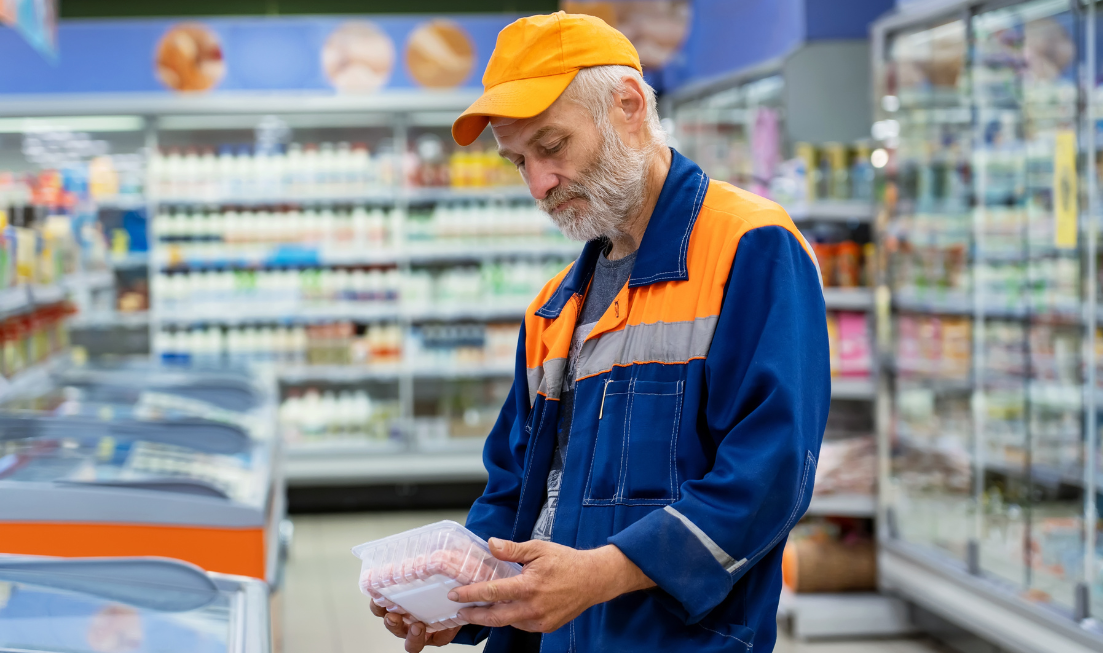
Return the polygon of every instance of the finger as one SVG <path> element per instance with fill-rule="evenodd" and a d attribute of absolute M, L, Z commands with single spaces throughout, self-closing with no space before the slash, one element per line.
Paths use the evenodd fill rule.
<path fill-rule="evenodd" d="M 456 627 L 432 633 L 426 640 L 427 645 L 436 646 L 438 647 L 447 645 L 452 641 L 460 629 Z"/>
<path fill-rule="evenodd" d="M 370 601 L 370 609 L 373 615 L 380 617 L 386 617 L 387 611 L 384 607 L 380 606 L 373 601 Z"/>
<path fill-rule="evenodd" d="M 449 592 L 448 597 L 451 601 L 461 603 L 489 603 L 516 600 L 527 596 L 527 580 L 523 580 L 520 575 L 505 579 L 499 579 L 458 587 Z"/>
<path fill-rule="evenodd" d="M 530 608 L 521 604 L 499 604 L 494 606 L 484 607 L 473 607 L 460 610 L 458 616 L 469 623 L 497 628 L 507 626 L 518 622 L 530 620 L 532 616 Z"/>
<path fill-rule="evenodd" d="M 492 555 L 499 560 L 527 564 L 542 554 L 546 548 L 547 543 L 539 540 L 531 540 L 520 543 L 491 537 L 488 543 Z"/>
<path fill-rule="evenodd" d="M 405 643 L 405 650 L 409 653 L 420 653 L 424 647 L 426 642 L 426 632 L 425 625 L 420 622 L 415 622 L 409 629 Z"/>
<path fill-rule="evenodd" d="M 403 621 L 400 615 L 390 613 L 384 619 L 384 623 L 387 630 L 397 637 L 405 639 L 408 631 L 408 627 Z"/>

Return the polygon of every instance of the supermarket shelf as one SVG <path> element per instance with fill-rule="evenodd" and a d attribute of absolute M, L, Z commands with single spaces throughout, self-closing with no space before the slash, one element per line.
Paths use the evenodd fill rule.
<path fill-rule="evenodd" d="M 80 314 L 70 323 L 72 328 L 79 329 L 105 329 L 118 328 L 143 329 L 148 328 L 149 322 L 148 313 L 144 311 L 127 313 L 114 311 L 105 311 L 87 314 Z"/>
<path fill-rule="evenodd" d="M 64 300 L 68 295 L 66 285 L 56 284 L 58 285 L 20 285 L 0 290 L 0 319 L 32 310 L 35 306 L 53 304 Z"/>
<path fill-rule="evenodd" d="M 435 454 L 423 452 L 384 453 L 378 450 L 363 449 L 359 451 L 348 449 L 329 455 L 318 455 L 319 452 L 303 452 L 298 445 L 289 445 L 285 462 L 286 478 L 290 486 L 358 484 L 362 485 L 396 483 L 485 481 L 487 477 L 481 454 L 473 452 L 464 454 L 448 453 Z"/>
<path fill-rule="evenodd" d="M 165 269 L 208 269 L 304 266 L 312 267 L 393 265 L 403 263 L 429 263 L 443 261 L 475 261 L 508 257 L 540 258 L 545 257 L 577 257 L 582 245 L 548 237 L 545 242 L 535 239 L 526 241 L 482 243 L 457 239 L 452 241 L 415 243 L 405 248 L 371 249 L 363 250 L 308 247 L 276 248 L 258 255 L 218 259 L 191 259 L 170 263 L 163 252 L 156 257 L 157 265 Z"/>
<path fill-rule="evenodd" d="M 415 243 L 408 246 L 404 254 L 404 259 L 414 263 L 446 260 L 499 258 L 508 256 L 545 257 L 577 257 L 582 248 L 581 244 L 568 241 L 558 238 L 548 238 L 544 243 L 539 240 L 516 242 L 489 243 L 467 242 L 458 239 L 454 242 L 437 242 Z"/>
<path fill-rule="evenodd" d="M 1103 633 L 1085 628 L 1091 623 L 1079 624 L 1069 615 L 1029 602 L 1018 595 L 1018 590 L 1003 583 L 969 574 L 961 563 L 933 555 L 897 540 L 882 541 L 878 551 L 879 582 L 883 589 L 896 593 L 1006 651 L 1017 653 L 1085 653 L 1103 650 Z"/>
<path fill-rule="evenodd" d="M 905 291 L 893 294 L 893 304 L 897 310 L 911 312 L 929 313 L 949 315 L 973 316 L 975 308 L 972 295 L 965 293 L 930 293 L 930 296 Z M 1080 321 L 1083 308 L 1075 304 L 1030 309 L 1023 304 L 1013 305 L 997 302 L 986 302 L 982 308 L 986 318 L 1018 320 L 1028 319 L 1041 320 Z"/>
<path fill-rule="evenodd" d="M 836 221 L 847 222 L 851 221 L 866 222 L 871 222 L 874 210 L 873 203 L 865 201 L 821 201 L 784 207 L 794 221 Z"/>
<path fill-rule="evenodd" d="M 442 187 L 438 188 L 424 187 L 406 189 L 406 196 L 411 203 L 428 202 L 440 202 L 474 200 L 478 199 L 512 201 L 534 201 L 529 189 L 525 186 L 482 187 L 472 188 L 458 188 Z"/>
<path fill-rule="evenodd" d="M 785 588 L 782 592 L 778 610 L 779 617 L 788 617 L 793 635 L 800 639 L 903 635 L 915 631 L 910 622 L 907 605 L 900 599 L 876 593 L 834 593 L 796 594 Z"/>
<path fill-rule="evenodd" d="M 30 302 L 36 305 L 44 305 L 56 303 L 64 300 L 67 296 L 67 291 L 65 285 L 56 284 L 51 285 L 34 285 L 30 286 Z"/>
<path fill-rule="evenodd" d="M 149 263 L 149 252 L 131 252 L 123 257 L 112 257 L 112 266 L 117 270 L 132 269 L 146 267 Z"/>
<path fill-rule="evenodd" d="M 846 310 L 859 311 L 872 310 L 874 301 L 873 296 L 873 289 L 869 288 L 824 288 L 823 292 L 826 308 L 830 310 Z"/>
<path fill-rule="evenodd" d="M 5 317 L 21 313 L 30 309 L 33 305 L 30 297 L 28 288 L 25 286 L 17 286 L 0 290 L 0 316 Z"/>
<path fill-rule="evenodd" d="M 46 360 L 16 374 L 10 379 L 0 378 L 0 401 L 7 401 L 25 394 L 44 388 L 50 384 L 51 375 L 71 364 L 71 353 L 66 350 L 52 356 Z"/>
<path fill-rule="evenodd" d="M 814 495 L 806 514 L 812 516 L 838 516 L 872 518 L 876 515 L 876 500 L 873 495 L 853 494 L 832 494 L 828 495 Z"/>
<path fill-rule="evenodd" d="M 90 291 L 101 290 L 114 287 L 114 275 L 112 270 L 99 270 L 97 271 L 88 271 L 75 273 L 65 278 L 63 285 L 70 290 L 76 291 L 86 289 Z"/>
<path fill-rule="evenodd" d="M 876 393 L 874 381 L 870 378 L 842 378 L 834 377 L 831 382 L 831 395 L 833 399 L 871 400 L 875 398 Z"/>
<path fill-rule="evenodd" d="M 517 301 L 485 301 L 473 300 L 469 302 L 443 302 L 403 307 L 403 314 L 406 319 L 416 322 L 435 321 L 459 321 L 464 320 L 477 321 L 518 320 L 522 319 L 531 300 L 527 298 Z"/>
<path fill-rule="evenodd" d="M 171 310 L 154 312 L 151 319 L 158 324 L 183 326 L 197 324 L 214 324 L 228 326 L 273 323 L 315 323 L 348 321 L 362 323 L 400 319 L 401 311 L 397 305 L 377 306 L 350 304 L 346 306 L 282 306 L 253 307 L 246 311 L 228 312 L 225 307 L 210 309 L 198 306 L 186 311 Z"/>
<path fill-rule="evenodd" d="M 321 383 L 349 384 L 359 382 L 392 380 L 402 377 L 446 379 L 471 378 L 506 377 L 513 376 L 514 368 L 510 361 L 506 364 L 467 364 L 439 365 L 424 364 L 420 365 L 380 365 L 374 366 L 352 365 L 302 365 L 285 367 L 278 372 L 279 380 L 288 384 Z"/>
<path fill-rule="evenodd" d="M 392 204 L 398 201 L 398 195 L 394 188 L 377 188 L 367 192 L 343 195 L 240 197 L 151 197 L 151 203 L 169 206 L 244 206 L 255 207 L 285 205 L 339 204 Z"/>
<path fill-rule="evenodd" d="M 485 302 L 479 303 L 441 302 L 435 304 L 368 306 L 351 303 L 345 306 L 306 306 L 302 307 L 274 306 L 233 313 L 227 312 L 225 307 L 211 310 L 200 307 L 185 312 L 173 310 L 154 313 L 154 319 L 157 323 L 168 325 L 211 324 L 228 325 L 276 323 L 317 323 L 346 321 L 360 323 L 366 323 L 404 319 L 415 322 L 468 320 L 475 321 L 521 320 L 528 305 L 517 302 Z"/>
<path fill-rule="evenodd" d="M 94 200 L 94 204 L 98 210 L 109 210 L 130 211 L 146 209 L 147 201 L 144 197 L 138 196 L 121 196 L 123 197 L 107 198 Z"/>

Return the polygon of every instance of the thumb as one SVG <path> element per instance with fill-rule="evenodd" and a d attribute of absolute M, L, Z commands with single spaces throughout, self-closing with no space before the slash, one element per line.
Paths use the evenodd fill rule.
<path fill-rule="evenodd" d="M 499 560 L 524 564 L 528 563 L 540 556 L 544 542 L 537 540 L 532 540 L 520 543 L 492 537 L 488 542 L 492 555 Z"/>

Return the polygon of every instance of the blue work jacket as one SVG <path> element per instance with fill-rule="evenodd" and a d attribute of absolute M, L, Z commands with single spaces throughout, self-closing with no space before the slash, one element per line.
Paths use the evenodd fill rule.
<path fill-rule="evenodd" d="M 631 277 L 586 339 L 576 360 L 574 415 L 551 540 L 580 550 L 614 544 L 658 586 L 594 606 L 555 632 L 536 636 L 511 628 L 463 627 L 455 641 L 473 643 L 489 636 L 486 653 L 517 651 L 613 653 L 771 651 L 775 643 L 782 554 L 787 535 L 809 506 L 830 400 L 829 349 L 821 278 L 814 254 L 785 211 L 775 203 L 722 182 L 710 181 L 697 165 L 674 151 L 671 168 L 641 243 Z M 467 526 L 481 537 L 528 541 L 543 502 L 560 419 L 559 399 L 573 332 L 602 245 L 591 241 L 570 266 L 549 282 L 530 307 L 519 338 L 514 385 L 483 450 L 489 483 L 470 511 Z"/>

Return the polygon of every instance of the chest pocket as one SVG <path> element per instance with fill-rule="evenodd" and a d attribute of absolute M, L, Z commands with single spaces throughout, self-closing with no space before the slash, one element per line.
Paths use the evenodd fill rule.
<path fill-rule="evenodd" d="M 684 381 L 662 382 L 627 380 L 608 382 L 604 389 L 604 398 L 584 498 L 584 505 L 665 505 L 677 500 L 679 491 L 675 455 L 682 408 Z"/>

